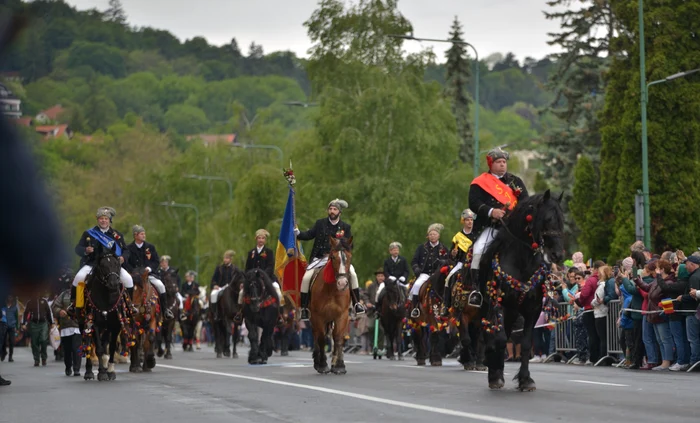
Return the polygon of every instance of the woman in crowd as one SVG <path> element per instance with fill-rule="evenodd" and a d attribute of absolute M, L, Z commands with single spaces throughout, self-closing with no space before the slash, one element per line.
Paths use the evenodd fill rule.
<path fill-rule="evenodd" d="M 663 298 L 662 290 L 659 281 L 660 278 L 669 283 L 675 283 L 674 277 L 671 272 L 673 267 L 670 262 L 666 260 L 657 260 L 648 264 L 646 270 L 651 277 L 651 281 L 648 285 L 638 280 L 637 287 L 648 293 L 647 310 L 646 318 L 648 322 L 652 324 L 655 336 L 657 341 L 661 347 L 661 355 L 662 361 L 661 365 L 653 367 L 652 370 L 661 371 L 665 371 L 670 369 L 673 358 L 674 350 L 674 345 L 668 321 L 668 317 L 664 314 L 660 314 L 661 308 L 659 304 Z M 650 351 L 647 347 L 647 354 L 649 358 Z"/>
<path fill-rule="evenodd" d="M 680 312 L 675 312 L 668 316 L 668 325 L 676 351 L 676 363 L 668 369 L 672 371 L 685 371 L 689 368 L 690 354 L 690 347 L 687 336 L 686 329 L 686 315 Z M 689 275 L 684 263 L 677 267 L 677 277 L 663 278 L 657 278 L 657 282 L 661 290 L 662 298 L 676 298 L 687 292 L 689 279 Z M 673 304 L 675 310 L 679 310 L 680 301 Z M 676 260 L 676 253 L 670 253 L 672 260 Z"/>
<path fill-rule="evenodd" d="M 599 284 L 599 274 L 600 268 L 604 267 L 605 263 L 597 260 L 594 264 L 594 271 L 586 280 L 581 290 L 581 293 L 576 302 L 583 310 L 583 315 L 582 317 L 588 338 L 589 359 L 594 365 L 600 358 L 600 339 L 596 330 L 596 326 L 592 303 L 595 298 L 596 291 Z"/>
<path fill-rule="evenodd" d="M 596 352 L 590 344 L 591 351 L 591 361 L 595 364 L 601 358 L 607 356 L 607 324 L 608 308 L 607 304 L 609 295 L 606 295 L 607 289 L 611 282 L 614 288 L 614 278 L 612 278 L 612 269 L 606 265 L 598 267 L 598 284 L 596 288 L 594 297 L 591 303 L 593 310 L 595 330 L 598 341 L 596 344 L 598 348 Z"/>

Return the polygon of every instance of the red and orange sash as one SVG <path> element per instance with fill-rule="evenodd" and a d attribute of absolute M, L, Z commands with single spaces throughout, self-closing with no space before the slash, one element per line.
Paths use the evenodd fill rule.
<path fill-rule="evenodd" d="M 506 206 L 508 210 L 512 210 L 518 202 L 517 198 L 511 187 L 505 184 L 495 176 L 489 173 L 484 173 L 473 180 L 472 185 L 477 185 L 493 197 L 498 201 Z"/>

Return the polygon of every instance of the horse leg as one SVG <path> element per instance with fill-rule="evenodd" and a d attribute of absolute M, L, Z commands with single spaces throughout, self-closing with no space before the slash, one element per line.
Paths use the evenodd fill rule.
<path fill-rule="evenodd" d="M 345 333 L 347 333 L 347 324 L 343 324 L 342 320 L 348 317 L 340 317 L 336 322 L 333 329 L 333 342 L 334 340 L 331 372 L 337 375 L 345 375 L 347 372 L 344 362 L 344 349 Z"/>
<path fill-rule="evenodd" d="M 476 370 L 476 362 L 471 348 L 472 344 L 472 340 L 470 330 L 468 319 L 467 320 L 463 314 L 458 329 L 461 346 L 460 356 L 458 362 L 462 364 L 465 370 L 470 371 Z"/>
<path fill-rule="evenodd" d="M 532 346 L 533 329 L 534 327 L 535 319 L 532 313 L 527 313 L 523 315 L 524 321 L 523 338 L 521 344 L 521 365 L 519 370 L 514 379 L 518 381 L 518 390 L 523 391 L 532 391 L 536 390 L 536 386 L 534 380 L 530 377 L 529 366 L 530 353 Z M 503 351 L 500 358 L 503 362 Z"/>
<path fill-rule="evenodd" d="M 163 357 L 165 351 L 163 348 L 163 341 L 164 334 L 161 332 L 157 334 L 156 338 L 156 342 L 158 347 L 157 354 L 158 357 Z"/>
<path fill-rule="evenodd" d="M 223 353 L 224 357 L 231 357 L 231 343 L 233 342 L 234 348 L 237 340 L 235 338 L 236 332 L 234 328 L 232 331 L 232 322 L 227 318 L 223 318 L 224 326 L 224 336 Z M 231 341 L 232 334 L 234 339 Z"/>
<path fill-rule="evenodd" d="M 142 368 L 144 372 L 149 372 L 155 367 L 156 363 L 155 355 L 154 350 L 154 344 L 156 337 L 157 318 L 154 318 L 150 321 L 149 330 L 146 335 L 144 341 L 144 346 L 143 350 L 144 356 L 143 366 Z"/>
<path fill-rule="evenodd" d="M 280 336 L 280 340 L 281 356 L 289 356 L 289 345 L 290 331 L 288 326 L 286 323 L 281 328 L 279 332 Z"/>
<path fill-rule="evenodd" d="M 224 342 L 223 340 L 225 335 L 222 321 L 213 321 L 212 326 L 214 330 L 215 350 L 217 358 L 222 358 L 223 348 Z"/>
<path fill-rule="evenodd" d="M 258 338 L 258 328 L 255 324 L 251 319 L 246 318 L 245 320 L 248 331 L 248 338 L 250 343 L 250 347 L 248 359 L 248 363 L 252 365 L 257 365 L 262 364 L 261 354 L 260 347 L 260 342 Z"/>
<path fill-rule="evenodd" d="M 110 332 L 109 355 L 109 362 L 107 370 L 108 379 L 111 381 L 116 380 L 116 374 L 114 366 L 115 362 L 114 358 L 117 351 L 117 340 L 119 336 L 119 327 L 117 326 Z"/>
<path fill-rule="evenodd" d="M 426 363 L 426 350 L 425 335 L 423 331 L 423 328 L 419 326 L 419 327 L 413 330 L 412 337 L 412 341 L 414 349 L 416 353 L 415 356 L 418 366 L 424 366 Z"/>
<path fill-rule="evenodd" d="M 171 318 L 167 324 L 162 327 L 161 334 L 164 337 L 166 346 L 166 352 L 164 358 L 167 359 L 172 359 L 172 355 L 171 351 L 172 345 L 175 320 Z M 165 333 L 162 332 L 165 331 Z"/>
<path fill-rule="evenodd" d="M 104 339 L 108 336 L 108 332 L 109 331 L 106 330 L 96 333 L 96 339 L 97 343 L 96 348 L 96 353 L 98 360 L 98 381 L 108 381 L 107 366 L 109 358 L 106 350 L 108 339 Z"/>
<path fill-rule="evenodd" d="M 92 337 L 91 336 L 88 346 L 91 347 L 91 350 L 86 352 L 85 359 L 86 357 L 85 364 L 85 369 L 84 380 L 94 380 L 94 374 L 92 368 L 93 366 L 92 361 L 92 357 L 95 347 Z"/>
<path fill-rule="evenodd" d="M 312 328 L 314 340 L 314 348 L 313 352 L 314 368 L 318 373 L 325 374 L 329 373 L 331 371 L 328 367 L 325 350 L 326 346 L 326 335 L 325 331 L 326 327 L 321 323 L 323 322 L 317 320 L 316 322 L 312 322 Z"/>
<path fill-rule="evenodd" d="M 232 332 L 232 349 L 231 358 L 234 359 L 238 359 L 239 357 L 237 353 L 237 346 L 240 335 L 240 331 L 241 325 L 239 324 L 234 323 L 233 325 Z M 230 323 L 228 324 L 229 326 L 227 327 L 230 327 Z M 228 339 L 228 335 L 227 338 L 225 339 Z"/>
<path fill-rule="evenodd" d="M 429 339 L 430 343 L 430 362 L 431 366 L 442 366 L 442 357 L 440 351 L 439 344 L 442 331 L 438 330 L 430 331 Z"/>
<path fill-rule="evenodd" d="M 130 349 L 130 366 L 129 371 L 133 373 L 141 373 L 142 371 L 140 366 L 139 351 L 141 346 L 142 338 L 138 333 L 138 328 L 135 328 L 135 338 L 132 339 L 133 344 Z"/>

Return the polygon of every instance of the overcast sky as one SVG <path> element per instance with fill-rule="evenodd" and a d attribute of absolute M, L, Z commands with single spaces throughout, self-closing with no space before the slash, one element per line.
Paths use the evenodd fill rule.
<path fill-rule="evenodd" d="M 183 41 L 196 36 L 203 36 L 212 44 L 220 45 L 228 43 L 234 36 L 245 55 L 252 40 L 263 45 L 265 53 L 281 50 L 290 50 L 302 57 L 306 57 L 310 43 L 303 24 L 311 15 L 317 4 L 316 0 L 121 0 L 131 26 L 147 26 L 168 30 Z M 446 38 L 453 18 L 456 14 L 464 25 L 465 39 L 475 45 L 482 59 L 495 52 L 505 53 L 512 51 L 521 62 L 524 57 L 530 56 L 539 59 L 556 50 L 547 45 L 547 32 L 558 31 L 558 22 L 546 20 L 542 12 L 547 6 L 545 0 L 399 0 L 399 9 L 413 25 L 415 37 L 436 38 Z M 107 8 L 108 0 L 65 0 L 80 10 L 95 8 L 102 11 Z M 416 51 L 423 47 L 430 47 L 431 43 L 409 42 L 405 44 L 406 51 Z M 434 49 L 439 61 L 443 61 L 447 44 L 436 44 Z"/>

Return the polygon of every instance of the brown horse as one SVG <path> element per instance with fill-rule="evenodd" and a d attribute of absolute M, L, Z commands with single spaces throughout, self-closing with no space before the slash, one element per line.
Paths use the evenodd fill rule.
<path fill-rule="evenodd" d="M 275 341 L 279 341 L 280 349 L 280 356 L 289 356 L 289 345 L 290 335 L 296 331 L 296 323 L 295 314 L 296 306 L 291 295 L 288 293 L 284 293 L 283 296 L 285 301 L 285 305 L 281 307 L 280 314 L 281 318 L 276 327 Z"/>
<path fill-rule="evenodd" d="M 148 272 L 142 269 L 137 269 L 136 276 L 134 280 L 133 304 L 138 312 L 133 316 L 134 324 L 133 332 L 135 344 L 131 348 L 131 359 L 130 372 L 138 373 L 145 372 L 149 372 L 154 368 L 156 364 L 154 349 L 157 331 L 160 331 L 160 314 L 158 294 L 156 290 L 148 280 Z M 140 353 L 143 353 L 143 366 L 140 365 Z"/>
<path fill-rule="evenodd" d="M 451 316 L 450 323 L 456 327 L 461 345 L 460 356 L 458 360 L 464 367 L 465 370 L 476 370 L 485 371 L 487 367 L 483 365 L 483 353 L 484 347 L 483 342 L 479 342 L 480 336 L 480 322 L 478 318 L 480 311 L 480 307 L 472 304 L 470 299 L 475 296 L 479 298 L 481 296 L 478 285 L 470 281 L 470 266 L 466 265 L 455 276 L 457 279 L 453 284 L 451 293 L 453 301 L 450 311 Z"/>
<path fill-rule="evenodd" d="M 310 317 L 314 341 L 313 357 L 315 371 L 324 374 L 331 372 L 335 374 L 346 374 L 343 348 L 345 340 L 345 336 L 348 332 L 349 316 L 349 310 L 351 297 L 349 289 L 349 273 L 352 255 L 352 239 L 337 239 L 329 236 L 331 249 L 327 263 L 323 270 L 317 269 L 312 278 L 310 306 Z M 327 335 L 332 329 L 333 347 L 331 368 L 329 369 L 325 352 Z M 317 280 L 320 274 L 322 281 Z"/>
<path fill-rule="evenodd" d="M 412 341 L 414 348 L 416 361 L 418 366 L 424 366 L 428 357 L 428 340 L 430 343 L 430 364 L 433 366 L 442 366 L 442 357 L 439 350 L 440 331 L 448 326 L 448 319 L 444 319 L 440 317 L 440 311 L 443 300 L 440 293 L 444 292 L 445 280 L 448 273 L 444 267 L 431 275 L 421 288 L 419 294 L 419 300 L 420 316 L 417 318 L 409 318 L 408 323 L 413 329 L 412 334 Z"/>

